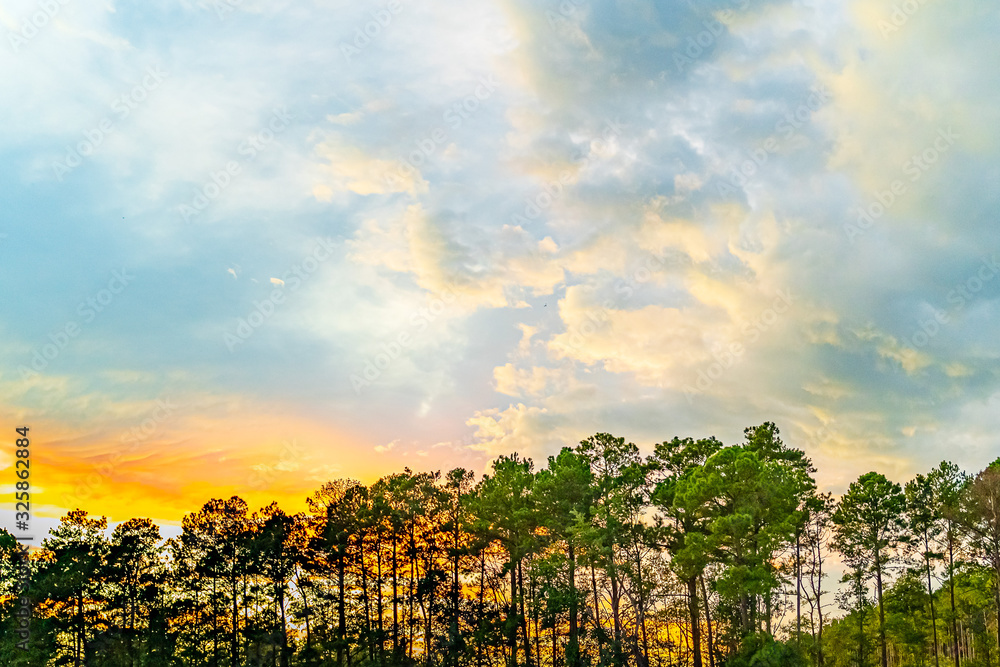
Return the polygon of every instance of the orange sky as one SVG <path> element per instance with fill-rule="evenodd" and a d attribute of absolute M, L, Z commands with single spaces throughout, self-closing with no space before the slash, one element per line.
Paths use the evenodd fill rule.
<path fill-rule="evenodd" d="M 35 515 L 57 518 L 76 506 L 115 522 L 141 516 L 164 522 L 179 522 L 184 514 L 196 510 L 210 498 L 240 495 L 254 509 L 276 500 L 288 512 L 304 510 L 306 494 L 326 481 L 345 475 L 369 482 L 393 469 L 390 459 L 360 455 L 363 450 L 357 437 L 311 421 L 260 412 L 231 415 L 224 419 L 187 416 L 165 421 L 144 439 L 117 439 L 93 432 L 76 432 L 49 419 L 32 424 L 32 492 Z"/>

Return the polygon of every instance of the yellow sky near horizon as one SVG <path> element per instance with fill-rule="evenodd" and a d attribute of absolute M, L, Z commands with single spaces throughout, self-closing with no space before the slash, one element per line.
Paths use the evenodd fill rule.
<path fill-rule="evenodd" d="M 33 515 L 58 519 L 69 510 L 79 508 L 117 523 L 134 517 L 147 517 L 162 523 L 179 523 L 182 517 L 213 498 L 242 497 L 253 510 L 276 501 L 290 514 L 306 509 L 305 497 L 325 482 L 340 477 L 350 477 L 368 483 L 393 469 L 391 460 L 363 453 L 372 449 L 346 430 L 339 430 L 310 419 L 256 411 L 212 418 L 194 415 L 168 417 L 144 434 L 141 421 L 131 430 L 112 436 L 90 429 L 75 430 L 52 418 L 29 424 L 31 460 L 31 491 Z M 7 450 L 0 454 L 0 476 L 13 478 L 14 457 Z"/>

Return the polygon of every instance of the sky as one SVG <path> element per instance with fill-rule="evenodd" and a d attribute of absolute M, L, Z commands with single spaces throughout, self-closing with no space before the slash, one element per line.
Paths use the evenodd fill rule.
<path fill-rule="evenodd" d="M 543 465 L 546 457 L 598 431 L 625 437 L 645 451 L 677 435 L 741 442 L 744 428 L 773 420 L 786 442 L 813 457 L 820 488 L 838 493 L 870 469 L 901 482 L 947 458 L 974 473 L 996 458 L 1000 407 L 1000 235 L 995 217 L 1000 189 L 999 9 L 987 0 L 641 0 L 137 1 L 12 0 L 0 6 L 0 203 L 0 429 L 30 428 L 32 519 L 43 529 L 76 506 L 116 522 L 143 515 L 172 526 L 212 497 L 243 496 L 253 508 L 275 499 L 294 512 L 321 483 L 342 476 L 367 482 L 400 470 L 486 469 L 492 457 L 517 451 Z M 0 492 L 13 492 L 15 450 L 0 450 Z M 5 502 L 0 521 L 13 524 Z"/>

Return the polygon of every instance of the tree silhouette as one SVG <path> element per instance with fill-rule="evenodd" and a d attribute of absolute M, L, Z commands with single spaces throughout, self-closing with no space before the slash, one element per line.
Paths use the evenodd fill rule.
<path fill-rule="evenodd" d="M 99 667 L 251 666 L 256 667 L 512 667 L 730 667 L 815 665 L 819 667 L 918 666 L 940 662 L 972 667 L 997 664 L 1000 596 L 1000 460 L 971 478 L 948 462 L 900 487 L 876 471 L 860 476 L 839 500 L 817 492 L 809 457 L 783 442 L 776 424 L 766 423 L 746 429 L 743 443 L 727 446 L 714 438 L 663 440 L 648 453 L 621 437 L 602 432 L 548 457 L 543 470 L 517 453 L 496 458 L 480 481 L 470 470 L 392 473 L 368 485 L 344 478 L 325 483 L 306 498 L 307 513 L 293 514 L 273 502 L 251 510 L 240 496 L 211 499 L 183 517 L 180 534 L 165 542 L 151 519 L 132 518 L 109 529 L 108 520 L 75 508 L 28 557 L 12 534 L 0 530 L 0 665 Z M 836 548 L 847 571 L 836 596 L 841 612 L 830 612 L 824 583 L 829 547 Z"/>

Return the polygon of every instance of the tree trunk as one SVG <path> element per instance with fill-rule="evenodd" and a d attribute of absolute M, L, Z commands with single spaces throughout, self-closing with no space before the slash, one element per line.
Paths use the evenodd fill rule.
<path fill-rule="evenodd" d="M 625 662 L 622 650 L 622 628 L 620 614 L 620 600 L 621 594 L 617 578 L 616 568 L 614 562 L 614 550 L 612 547 L 609 564 L 609 573 L 611 581 L 612 594 L 611 599 L 614 638 L 613 645 L 613 664 L 617 667 L 623 667 Z"/>
<path fill-rule="evenodd" d="M 995 547 L 994 566 L 996 579 L 995 588 L 995 600 L 997 607 L 997 644 L 998 652 L 1000 652 L 1000 548 L 996 544 Z"/>
<path fill-rule="evenodd" d="M 381 541 L 377 539 L 376 546 L 377 584 L 377 612 L 378 616 L 377 620 L 378 636 L 377 650 L 379 658 L 379 665 L 385 665 L 384 652 L 385 635 L 384 628 L 384 612 L 383 589 L 382 556 L 382 548 Z"/>
<path fill-rule="evenodd" d="M 802 588 L 801 565 L 801 555 L 800 550 L 801 538 L 800 531 L 796 529 L 795 554 L 796 599 L 796 646 L 800 646 L 801 628 L 801 592 Z"/>
<path fill-rule="evenodd" d="M 433 600 L 426 599 L 433 596 L 420 596 L 419 604 L 424 623 L 424 663 L 429 667 L 431 659 L 432 633 L 431 629 L 432 625 L 432 618 L 429 607 L 433 604 Z"/>
<path fill-rule="evenodd" d="M 641 634 L 642 647 L 640 656 L 641 660 L 639 667 L 649 667 L 649 648 L 646 628 L 645 601 L 643 590 L 642 565 L 642 554 L 640 545 L 636 545 L 636 575 L 638 583 L 638 604 L 636 608 L 639 630 Z"/>
<path fill-rule="evenodd" d="M 541 667 L 541 652 L 540 648 L 541 640 L 541 636 L 539 630 L 539 608 L 536 597 L 536 584 L 535 577 L 529 578 L 529 595 L 532 602 L 532 614 L 533 626 L 535 641 L 535 656 L 538 666 Z"/>
<path fill-rule="evenodd" d="M 932 581 L 932 576 L 929 545 L 929 536 L 926 528 L 924 531 L 925 557 L 928 591 L 931 615 L 933 635 L 933 645 L 934 651 L 935 667 L 939 667 L 939 648 L 936 621 L 936 613 L 933 594 Z"/>
<path fill-rule="evenodd" d="M 510 595 L 507 624 L 507 642 L 511 667 L 518 667 L 517 654 L 517 631 L 518 627 L 517 610 L 517 564 L 512 553 L 510 565 Z"/>
<path fill-rule="evenodd" d="M 772 595 L 770 591 L 767 591 L 765 595 L 765 630 L 768 635 L 772 635 L 772 617 L 773 613 L 772 608 Z"/>
<path fill-rule="evenodd" d="M 424 654 L 425 664 L 429 667 L 432 660 L 433 630 L 433 611 L 434 597 L 436 593 L 436 588 L 434 588 L 425 596 L 426 604 L 423 599 L 421 602 L 421 611 L 424 616 L 425 624 Z M 425 564 L 425 573 L 430 573 L 434 566 L 433 561 L 433 553 L 432 549 L 428 548 Z"/>
<path fill-rule="evenodd" d="M 603 661 L 604 653 L 604 637 L 603 628 L 601 624 L 600 605 L 599 593 L 596 578 L 596 571 L 592 562 L 590 567 L 594 598 L 595 624 L 597 631 L 597 638 L 599 650 L 599 657 Z"/>
<path fill-rule="evenodd" d="M 362 583 L 362 594 L 365 611 L 365 629 L 366 641 L 368 649 L 369 661 L 374 661 L 374 644 L 372 638 L 371 609 L 367 578 L 367 568 L 365 563 L 364 544 L 364 535 L 358 535 L 359 557 L 359 566 L 361 571 Z M 348 649 L 348 662 L 350 662 L 350 653 Z"/>
<path fill-rule="evenodd" d="M 858 618 L 859 631 L 858 629 L 858 649 L 859 665 L 864 666 L 865 664 L 864 643 L 865 645 L 864 628 L 865 617 L 864 608 L 863 589 L 861 579 L 861 573 L 859 570 L 857 588 L 859 611 Z"/>
<path fill-rule="evenodd" d="M 130 667 L 135 667 L 135 661 L 136 649 L 135 645 L 136 609 L 136 601 L 138 594 L 134 587 L 129 586 L 129 620 L 128 625 L 129 633 L 128 650 Z"/>
<path fill-rule="evenodd" d="M 397 536 L 394 529 L 392 541 L 392 603 L 393 625 L 393 654 L 394 658 L 399 655 L 399 640 L 398 607 L 397 568 L 398 568 L 397 559 Z"/>
<path fill-rule="evenodd" d="M 278 595 L 281 614 L 282 635 L 281 638 L 282 642 L 281 647 L 281 667 L 289 667 L 289 653 L 287 623 L 285 608 L 285 582 L 278 583 L 279 588 Z"/>
<path fill-rule="evenodd" d="M 686 632 L 681 628 L 679 623 L 679 629 L 681 629 L 681 635 L 684 641 L 684 649 L 688 655 L 692 654 L 691 633 L 692 632 L 690 629 Z M 699 667 L 696 664 L 695 667 Z M 700 652 L 698 655 L 700 656 Z"/>
<path fill-rule="evenodd" d="M 197 622 L 197 628 L 203 628 L 202 610 L 201 608 L 199 595 L 200 591 L 200 582 L 194 584 L 195 604 L 195 611 Z M 197 644 L 197 656 L 202 657 L 201 653 L 201 643 L 200 640 Z"/>
<path fill-rule="evenodd" d="M 277 624 L 280 619 L 279 602 L 277 592 L 277 588 L 275 585 L 271 599 L 273 603 L 273 610 L 275 617 L 275 625 L 270 629 L 269 636 L 271 648 L 270 657 L 273 667 L 279 667 L 280 653 L 280 648 L 277 642 Z"/>
<path fill-rule="evenodd" d="M 888 661 L 887 644 L 885 628 L 885 620 L 882 595 L 883 588 L 882 584 L 881 555 L 878 549 L 874 550 L 875 563 L 876 585 L 879 613 L 879 632 L 881 648 L 881 661 L 882 667 L 888 667 Z"/>
<path fill-rule="evenodd" d="M 452 657 L 451 661 L 452 667 L 458 667 L 459 655 L 458 644 L 460 627 L 459 620 L 460 614 L 459 610 L 460 592 L 459 572 L 460 564 L 460 527 L 458 510 L 456 511 L 454 519 L 453 544 L 453 554 L 452 575 L 453 579 L 452 592 L 452 623 L 449 629 L 449 650 Z"/>
<path fill-rule="evenodd" d="M 953 650 L 955 667 L 960 667 L 957 621 L 957 616 L 955 596 L 954 577 L 954 542 L 951 522 L 949 519 L 948 532 L 949 554 L 949 577 L 950 599 L 952 615 Z"/>
<path fill-rule="evenodd" d="M 700 615 L 698 604 L 697 585 L 697 577 L 690 577 L 687 582 L 689 610 L 689 618 L 691 629 L 691 642 L 693 650 L 693 667 L 703 667 L 701 648 Z"/>
<path fill-rule="evenodd" d="M 408 517 L 410 525 L 409 536 L 409 552 L 410 566 L 409 597 L 408 606 L 409 610 L 408 641 L 407 651 L 409 659 L 412 660 L 413 656 L 413 652 L 415 619 L 416 573 L 416 558 L 417 552 L 415 536 L 416 525 L 414 513 L 411 511 Z"/>
<path fill-rule="evenodd" d="M 527 624 L 527 617 L 525 609 L 526 600 L 524 592 L 524 587 L 522 567 L 522 561 L 518 560 L 517 568 L 519 585 L 520 609 L 519 620 L 521 627 L 525 652 L 525 663 L 527 667 L 532 667 L 533 663 Z"/>
<path fill-rule="evenodd" d="M 237 580 L 235 576 L 231 579 L 232 605 L 233 626 L 231 638 L 231 661 L 232 667 L 239 667 L 239 656 L 240 652 L 239 647 L 238 595 L 237 584 Z M 231 565 L 235 568 L 235 562 Z"/>
<path fill-rule="evenodd" d="M 248 597 L 248 580 L 247 573 L 245 570 L 242 577 L 243 599 L 244 627 L 249 627 L 249 609 L 250 603 Z M 244 651 L 248 651 L 249 639 L 245 638 L 243 643 Z"/>
<path fill-rule="evenodd" d="M 341 553 L 338 556 L 337 570 L 338 582 L 338 608 L 337 653 L 337 666 L 343 665 L 343 659 L 346 646 L 346 621 L 345 578 L 345 554 Z"/>
<path fill-rule="evenodd" d="M 212 584 L 213 589 L 212 598 L 213 628 L 213 664 L 217 666 L 219 657 L 218 636 L 219 638 L 218 625 L 218 611 L 216 605 L 217 598 L 216 579 L 213 575 Z"/>
<path fill-rule="evenodd" d="M 576 565 L 573 538 L 567 540 L 568 551 L 570 596 L 569 607 L 569 639 L 565 654 L 566 667 L 578 667 L 579 663 L 578 613 L 575 580 Z M 553 654 L 553 665 L 555 662 L 555 654 Z"/>
<path fill-rule="evenodd" d="M 78 633 L 77 648 L 75 657 L 77 666 L 87 663 L 86 634 L 86 628 L 83 619 L 83 592 L 78 593 L 77 616 L 77 623 Z"/>
<path fill-rule="evenodd" d="M 558 652 L 557 625 L 559 624 L 554 620 L 551 632 L 551 663 L 552 667 L 556 667 L 556 663 Z M 541 665 L 541 660 L 539 660 L 539 664 Z"/>
<path fill-rule="evenodd" d="M 312 647 L 311 639 L 310 618 L 311 611 L 309 606 L 306 589 L 303 587 L 301 577 L 302 573 L 300 570 L 295 578 L 302 597 L 304 610 L 304 623 L 306 635 L 306 655 L 309 656 L 306 661 L 305 665 L 311 665 Z"/>
<path fill-rule="evenodd" d="M 715 667 L 714 644 L 712 623 L 710 613 L 709 598 L 706 585 L 703 576 L 699 576 L 702 594 L 702 598 L 704 602 L 706 621 L 706 625 L 708 645 L 708 660 L 710 667 Z"/>
<path fill-rule="evenodd" d="M 822 592 L 822 557 L 820 541 L 817 538 L 817 561 L 816 559 L 818 584 L 816 588 L 816 602 L 818 626 L 817 637 L 817 661 L 818 667 L 824 667 L 823 640 L 823 618 L 821 598 Z"/>
<path fill-rule="evenodd" d="M 480 580 L 478 606 L 478 616 L 476 624 L 477 630 L 482 631 L 483 620 L 485 615 L 484 611 L 485 607 L 484 597 L 485 591 L 485 547 L 480 553 Z M 483 667 L 483 647 L 481 641 L 476 641 L 476 661 L 477 667 Z"/>

